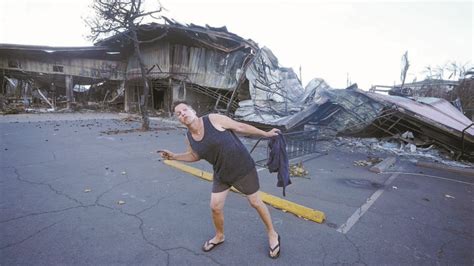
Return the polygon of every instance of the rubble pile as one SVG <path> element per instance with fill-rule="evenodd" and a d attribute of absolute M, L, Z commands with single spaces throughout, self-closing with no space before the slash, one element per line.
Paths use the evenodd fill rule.
<path fill-rule="evenodd" d="M 474 167 L 474 162 L 465 160 L 457 161 L 453 160 L 452 155 L 444 149 L 441 149 L 435 145 L 431 145 L 425 148 L 418 147 L 414 151 L 411 145 L 407 145 L 405 142 L 395 138 L 384 138 L 380 139 L 376 138 L 367 138 L 345 137 L 337 137 L 332 142 L 334 148 L 341 149 L 348 151 L 353 151 L 364 152 L 369 154 L 366 166 L 370 161 L 373 165 L 372 159 L 375 163 L 377 157 L 372 154 L 380 152 L 396 155 L 399 158 L 407 160 L 423 160 L 437 162 L 447 165 L 457 167 Z M 325 147 L 329 147 L 331 146 L 326 144 Z M 365 162 L 359 162 L 359 164 L 363 164 Z"/>
<path fill-rule="evenodd" d="M 322 81 L 314 80 L 302 91 L 298 85 L 294 92 L 285 94 L 297 96 L 283 98 L 281 93 L 270 94 L 268 89 L 264 90 L 267 100 L 263 100 L 261 94 L 254 93 L 256 99 L 248 100 L 237 109 L 235 114 L 237 119 L 249 122 L 261 127 L 278 127 L 287 132 L 307 130 L 314 130 L 320 128 L 328 129 L 335 132 L 334 136 L 373 137 L 379 138 L 390 137 L 402 141 L 403 145 L 402 150 L 408 150 L 412 153 L 417 151 L 424 152 L 433 145 L 447 151 L 451 158 L 457 160 L 461 159 L 474 161 L 474 129 L 472 121 L 453 105 L 444 99 L 429 97 L 422 97 L 412 98 L 388 95 L 359 90 L 356 83 L 345 89 L 332 89 Z M 289 86 L 286 91 L 294 91 Z M 284 87 L 278 87 L 279 90 L 284 91 Z M 277 84 L 285 84 L 282 80 Z"/>

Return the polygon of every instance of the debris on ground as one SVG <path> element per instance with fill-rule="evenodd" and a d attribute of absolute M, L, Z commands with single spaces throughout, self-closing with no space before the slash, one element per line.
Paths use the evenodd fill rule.
<path fill-rule="evenodd" d="M 18 114 L 22 112 L 22 109 L 11 107 L 7 107 L 7 108 L 0 112 L 0 114 L 5 115 Z"/>
<path fill-rule="evenodd" d="M 396 163 L 397 159 L 394 157 L 387 157 L 370 168 L 369 171 L 377 173 L 381 173 L 383 172 L 394 165 Z"/>
<path fill-rule="evenodd" d="M 111 129 L 106 131 L 102 131 L 100 132 L 101 134 L 112 135 L 123 134 L 139 132 L 143 132 L 143 130 L 140 126 L 140 128 L 126 129 Z M 149 131 L 165 131 L 176 130 L 176 128 L 174 127 L 151 127 L 150 126 Z"/>
<path fill-rule="evenodd" d="M 291 177 L 306 177 L 309 173 L 304 167 L 302 162 L 299 162 L 295 164 L 290 164 L 289 168 L 289 172 Z"/>
<path fill-rule="evenodd" d="M 130 115 L 120 120 L 124 121 L 122 122 L 141 122 L 141 118 L 137 116 L 134 116 Z"/>
<path fill-rule="evenodd" d="M 376 164 L 382 161 L 382 159 L 377 157 L 371 157 L 369 155 L 367 160 L 358 160 L 354 161 L 354 165 L 357 166 L 371 166 Z"/>
<path fill-rule="evenodd" d="M 425 148 L 417 148 L 415 152 L 412 152 L 408 149 L 406 149 L 406 144 L 402 141 L 398 139 L 388 138 L 383 138 L 379 139 L 375 138 L 338 137 L 337 137 L 332 141 L 328 141 L 328 143 L 321 142 L 319 145 L 323 145 L 331 150 L 335 148 L 351 151 L 355 149 L 368 153 L 387 152 L 394 155 L 398 158 L 403 158 L 403 159 L 416 161 L 422 159 L 428 161 L 438 162 L 450 166 L 467 168 L 465 167 L 474 167 L 474 162 L 464 161 L 456 161 L 452 159 L 452 154 L 445 150 L 437 147 L 433 144 Z"/>

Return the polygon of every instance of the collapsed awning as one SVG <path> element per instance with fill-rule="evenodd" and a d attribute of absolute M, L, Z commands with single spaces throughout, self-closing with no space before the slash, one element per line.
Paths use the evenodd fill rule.
<path fill-rule="evenodd" d="M 385 106 L 384 111 L 371 125 L 372 128 L 376 127 L 378 132 L 382 131 L 386 134 L 399 137 L 406 131 L 412 131 L 420 141 L 412 143 L 420 145 L 434 143 L 451 151 L 455 158 L 463 157 L 470 160 L 474 160 L 474 129 L 473 122 L 446 100 L 438 98 L 423 98 L 413 99 L 395 96 L 381 95 L 382 94 L 364 92 L 365 95 L 381 103 Z"/>

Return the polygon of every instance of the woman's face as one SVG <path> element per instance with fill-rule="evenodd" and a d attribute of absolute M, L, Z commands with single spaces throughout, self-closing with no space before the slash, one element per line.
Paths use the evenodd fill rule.
<path fill-rule="evenodd" d="M 185 125 L 189 125 L 190 124 L 197 118 L 196 113 L 191 107 L 183 103 L 181 103 L 176 106 L 174 110 L 176 116 L 181 123 Z"/>

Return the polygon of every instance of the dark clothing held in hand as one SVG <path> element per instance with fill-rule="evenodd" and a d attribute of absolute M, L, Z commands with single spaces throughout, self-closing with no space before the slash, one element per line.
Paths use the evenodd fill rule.
<path fill-rule="evenodd" d="M 291 184 L 291 181 L 289 175 L 289 163 L 288 156 L 286 150 L 286 142 L 284 136 L 280 134 L 273 137 L 269 140 L 268 144 L 270 151 L 269 157 L 267 163 L 268 168 L 271 173 L 278 172 L 278 178 L 277 187 L 283 187 L 283 196 L 286 196 L 285 190 L 287 186 Z"/>

